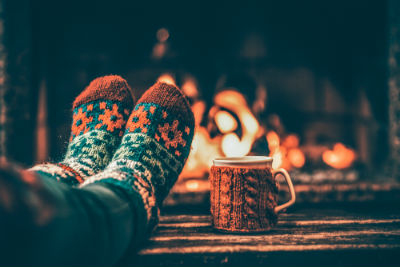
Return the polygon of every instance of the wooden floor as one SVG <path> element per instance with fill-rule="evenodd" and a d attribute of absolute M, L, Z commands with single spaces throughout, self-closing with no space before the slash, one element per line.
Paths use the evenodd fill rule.
<path fill-rule="evenodd" d="M 388 266 L 400 266 L 400 211 L 371 211 L 367 208 L 362 211 L 349 211 L 330 209 L 303 209 L 291 211 L 287 214 L 281 214 L 279 223 L 275 229 L 264 234 L 252 235 L 239 235 L 218 233 L 211 228 L 209 215 L 167 215 L 162 217 L 158 229 L 146 245 L 135 255 L 130 255 L 123 261 L 122 265 L 139 266 L 214 266 L 218 265 L 235 266 Z"/>

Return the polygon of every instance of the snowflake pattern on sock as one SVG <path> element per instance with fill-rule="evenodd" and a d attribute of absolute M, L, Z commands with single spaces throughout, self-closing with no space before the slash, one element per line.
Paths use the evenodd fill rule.
<path fill-rule="evenodd" d="M 64 160 L 58 163 L 48 163 L 37 165 L 30 169 L 44 176 L 50 177 L 71 185 L 76 185 L 83 182 L 88 177 L 94 175 L 104 169 L 110 161 L 121 140 L 124 131 L 128 116 L 130 115 L 133 104 L 133 99 L 131 95 L 131 90 L 125 80 L 118 76 L 105 76 L 94 80 L 77 98 L 74 103 L 70 140 Z"/>

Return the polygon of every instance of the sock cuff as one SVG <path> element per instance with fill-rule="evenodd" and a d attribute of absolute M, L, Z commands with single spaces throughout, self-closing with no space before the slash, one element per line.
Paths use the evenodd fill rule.
<path fill-rule="evenodd" d="M 139 100 L 138 103 L 153 103 L 158 105 L 162 107 L 170 113 L 174 115 L 177 119 L 188 125 L 190 128 L 194 128 L 194 116 L 187 98 L 181 90 L 177 87 L 171 84 L 160 82 L 156 82 L 150 89 L 145 92 Z"/>
<path fill-rule="evenodd" d="M 120 102 L 124 107 L 128 108 L 132 108 L 134 101 L 134 96 L 131 89 L 126 80 L 121 77 L 117 75 L 109 75 L 94 79 L 75 100 L 73 104 L 73 109 L 83 104 L 100 99 L 102 99 Z"/>

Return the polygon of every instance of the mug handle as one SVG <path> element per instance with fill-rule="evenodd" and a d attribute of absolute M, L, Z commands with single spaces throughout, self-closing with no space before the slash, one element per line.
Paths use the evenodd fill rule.
<path fill-rule="evenodd" d="M 291 195 L 291 199 L 287 202 L 283 204 L 276 207 L 275 207 L 274 211 L 277 213 L 282 210 L 294 204 L 296 199 L 295 191 L 290 176 L 286 170 L 282 168 L 276 170 L 272 170 L 272 174 L 274 178 L 279 174 L 281 174 L 284 176 L 287 183 L 289 187 L 289 190 Z"/>

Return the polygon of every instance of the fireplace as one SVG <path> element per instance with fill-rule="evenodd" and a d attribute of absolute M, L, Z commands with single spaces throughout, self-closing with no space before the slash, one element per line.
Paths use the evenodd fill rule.
<path fill-rule="evenodd" d="M 292 1 L 281 3 L 275 1 L 217 2 L 210 1 L 190 8 L 185 2 L 157 2 L 157 8 L 153 10 L 152 3 L 128 3 L 116 0 L 111 6 L 105 1 L 93 3 L 73 1 L 61 5 L 52 1 L 21 1 L 30 4 L 29 9 L 18 9 L 17 0 L 5 7 L 15 13 L 12 21 L 3 16 L 7 27 L 20 30 L 19 40 L 28 40 L 17 46 L 9 45 L 15 36 L 10 36 L 6 44 L 11 58 L 27 60 L 31 69 L 13 67 L 22 74 L 14 76 L 14 84 L 30 89 L 14 96 L 27 105 L 12 108 L 27 122 L 26 131 L 35 131 L 37 138 L 21 137 L 15 143 L 10 132 L 8 144 L 16 149 L 4 148 L 10 157 L 27 164 L 50 159 L 58 160 L 65 149 L 65 143 L 69 137 L 70 105 L 73 99 L 90 80 L 103 74 L 116 73 L 125 77 L 135 90 L 137 97 L 157 79 L 177 84 L 188 95 L 196 120 L 196 132 L 190 157 L 166 204 L 201 203 L 208 197 L 208 171 L 213 158 L 227 156 L 268 155 L 274 158 L 274 168 L 282 167 L 289 170 L 298 189 L 306 192 L 319 185 L 316 190 L 328 191 L 334 186 L 364 192 L 377 187 L 381 193 L 386 183 L 393 182 L 393 145 L 389 145 L 389 129 L 395 134 L 388 114 L 397 114 L 388 97 L 390 69 L 388 65 L 389 49 L 394 41 L 387 38 L 392 28 L 388 5 L 396 5 L 389 1 L 337 1 L 329 3 L 314 0 L 305 2 Z M 23 150 L 27 145 L 35 148 L 34 155 L 26 155 Z M 366 183 L 371 183 L 366 189 L 359 189 Z M 24 19 L 17 23 L 18 16 Z"/>
<path fill-rule="evenodd" d="M 189 97 L 196 120 L 196 130 L 191 153 L 179 180 L 167 202 L 172 205 L 177 204 L 181 201 L 187 201 L 191 203 L 208 199 L 209 182 L 208 177 L 213 158 L 222 157 L 234 157 L 250 155 L 270 155 L 273 159 L 273 168 L 286 168 L 291 174 L 296 185 L 358 184 L 376 179 L 378 175 L 384 176 L 384 174 L 373 171 L 388 159 L 377 159 L 376 155 L 385 155 L 385 141 L 377 128 L 382 127 L 376 119 L 368 93 L 365 88 L 357 88 L 349 98 L 346 87 L 337 87 L 329 77 L 319 78 L 311 69 L 300 67 L 288 70 L 275 67 L 267 67 L 240 73 L 222 75 L 218 81 L 209 104 L 202 97 L 203 93 L 193 76 L 183 76 L 179 85 Z M 165 73 L 158 78 L 167 82 L 178 83 L 173 74 Z M 200 193 L 204 193 L 204 199 L 199 198 Z"/>

